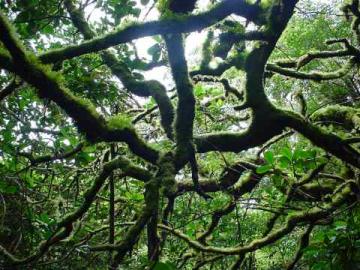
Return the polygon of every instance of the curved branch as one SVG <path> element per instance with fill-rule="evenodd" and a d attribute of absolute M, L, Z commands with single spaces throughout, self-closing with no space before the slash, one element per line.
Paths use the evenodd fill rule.
<path fill-rule="evenodd" d="M 32 157 L 34 156 L 30 153 L 17 153 L 21 156 L 28 158 L 31 164 L 31 165 L 35 165 L 41 163 L 58 160 L 63 159 L 65 159 L 71 157 L 82 150 L 84 146 L 84 143 L 82 142 L 75 147 L 69 151 L 64 153 L 56 153 L 53 155 L 47 155 L 36 157 Z"/>
<path fill-rule="evenodd" d="M 272 115 L 273 114 L 269 114 L 260 112 L 253 115 L 253 119 L 251 124 L 247 131 L 242 133 L 238 133 L 222 132 L 211 134 L 206 134 L 195 136 L 194 141 L 198 153 L 203 153 L 211 151 L 222 151 L 235 152 L 235 153 L 252 148 L 265 143 L 275 136 L 281 134 L 284 128 L 281 122 L 277 122 L 271 119 Z"/>
<path fill-rule="evenodd" d="M 243 161 L 239 161 L 231 166 L 225 168 L 219 180 L 205 180 L 199 181 L 199 185 L 204 192 L 215 192 L 219 191 L 228 190 L 232 193 L 239 192 L 244 188 L 244 192 L 246 193 L 246 189 L 247 187 L 246 183 L 252 185 L 251 182 L 255 179 L 249 179 L 249 181 L 245 181 L 238 185 L 236 189 L 231 190 L 230 188 L 235 185 L 238 181 L 241 175 L 248 170 L 256 171 L 257 166 L 251 163 Z M 175 184 L 177 184 L 176 195 L 181 194 L 185 192 L 194 191 L 194 186 L 192 181 L 180 181 Z"/>
<path fill-rule="evenodd" d="M 353 58 L 347 62 L 343 67 L 336 71 L 330 72 L 323 72 L 315 71 L 307 73 L 295 70 L 280 67 L 279 65 L 269 63 L 266 67 L 268 72 L 269 71 L 274 72 L 282 75 L 298 79 L 309 80 L 317 81 L 318 82 L 330 80 L 333 80 L 341 78 L 348 74 L 355 64 L 355 58 Z"/>

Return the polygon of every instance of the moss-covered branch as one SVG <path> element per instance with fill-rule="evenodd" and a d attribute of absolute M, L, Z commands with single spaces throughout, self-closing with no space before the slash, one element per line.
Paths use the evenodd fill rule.
<path fill-rule="evenodd" d="M 2 48 L 0 48 L 0 68 L 3 69 L 7 70 L 12 71 L 14 70 L 14 66 L 12 62 L 12 60 L 8 52 Z"/>
<path fill-rule="evenodd" d="M 85 54 L 100 51 L 116 45 L 129 42 L 136 39 L 148 36 L 182 33 L 198 31 L 217 23 L 232 14 L 236 14 L 256 23 L 261 24 L 265 23 L 265 18 L 262 16 L 263 10 L 259 5 L 254 4 L 250 4 L 245 0 L 225 0 L 208 11 L 197 15 L 191 15 L 166 19 L 158 21 L 147 22 L 142 24 L 135 24 L 121 28 L 105 35 L 85 42 L 79 45 L 75 45 L 60 49 L 48 52 L 40 56 L 41 61 L 45 63 L 52 63 L 69 59 Z"/>
<path fill-rule="evenodd" d="M 296 68 L 297 70 L 315 60 L 324 59 L 336 58 L 350 56 L 359 56 L 359 50 L 353 47 L 347 39 L 337 39 L 335 40 L 329 40 L 325 43 L 328 45 L 336 43 L 340 43 L 344 44 L 344 48 L 339 50 L 329 51 L 320 51 L 310 52 L 304 55 L 297 59 L 291 60 L 285 59 L 287 60 L 277 60 L 274 64 L 280 67 L 285 68 Z"/>
<path fill-rule="evenodd" d="M 332 193 L 334 189 L 334 185 L 331 186 L 330 191 L 326 190 L 326 186 L 316 183 L 315 186 L 316 191 L 320 190 L 320 196 L 316 196 L 314 191 L 311 195 L 311 189 L 314 185 L 310 187 L 306 186 L 306 184 L 314 180 L 324 168 L 326 164 L 322 163 L 312 170 L 303 176 L 302 176 L 300 180 L 296 182 L 290 182 L 290 184 L 283 192 L 285 193 L 285 197 L 283 205 L 285 206 L 289 204 L 290 202 L 299 198 L 304 201 L 308 201 L 309 198 L 314 199 L 320 201 L 322 197 L 321 196 L 327 194 Z M 263 235 L 267 235 L 274 227 L 276 222 L 280 216 L 284 214 L 284 207 L 280 212 L 273 215 L 267 222 L 265 231 Z M 323 191 L 326 191 L 322 195 Z"/>
<path fill-rule="evenodd" d="M 320 122 L 318 123 L 325 126 L 332 125 L 340 125 L 340 127 L 349 131 L 356 130 L 360 130 L 360 109 L 355 108 L 346 106 L 336 105 L 330 105 L 316 111 L 310 116 L 310 120 L 314 122 Z"/>
<path fill-rule="evenodd" d="M 338 79 L 343 77 L 349 73 L 351 69 L 355 66 L 355 62 L 353 58 L 344 65 L 339 69 L 335 71 L 329 72 L 324 72 L 316 71 L 308 72 L 308 73 L 286 68 L 281 67 L 275 64 L 270 64 L 272 63 L 267 64 L 267 71 L 269 71 L 277 73 L 286 76 L 298 79 L 309 80 L 317 81 L 318 82 Z"/>
<path fill-rule="evenodd" d="M 239 255 L 236 260 L 231 266 L 230 270 L 241 270 L 241 267 L 244 261 L 245 257 L 245 255 Z"/>
<path fill-rule="evenodd" d="M 208 257 L 204 258 L 201 258 L 199 262 L 198 261 L 192 269 L 193 270 L 198 270 L 207 264 L 212 263 L 221 259 L 225 256 L 222 255 L 217 255 Z"/>
<path fill-rule="evenodd" d="M 204 192 L 217 192 L 223 190 L 230 190 L 231 192 L 231 187 L 235 185 L 238 181 L 241 176 L 245 171 L 249 170 L 256 171 L 257 166 L 251 163 L 244 161 L 240 161 L 230 166 L 225 168 L 221 175 L 221 177 L 217 180 L 203 180 L 199 181 L 199 185 Z M 194 188 L 193 182 L 188 180 L 180 181 L 175 184 L 177 184 L 176 195 L 191 191 L 195 191 Z M 247 186 L 241 184 L 235 189 L 232 191 L 239 191 Z M 243 182 L 243 184 L 252 182 L 251 180 Z"/>
<path fill-rule="evenodd" d="M 359 27 L 360 23 L 360 15 L 359 4 L 359 0 L 354 0 L 350 1 L 347 1 L 342 8 L 342 9 L 345 14 L 346 18 L 350 21 L 351 21 L 351 28 L 356 38 L 359 45 L 360 45 L 360 31 Z M 354 16 L 350 16 L 351 13 Z"/>
<path fill-rule="evenodd" d="M 150 261 L 156 261 L 159 255 L 159 238 L 157 234 L 157 229 L 160 193 L 162 185 L 166 189 L 171 188 L 172 183 L 174 183 L 175 171 L 172 154 L 168 153 L 161 156 L 159 162 L 159 169 L 155 177 L 146 183 L 145 188 L 145 206 L 140 216 L 132 227 L 127 232 L 123 240 L 119 243 L 115 245 L 113 250 L 118 251 L 113 260 L 112 269 L 115 269 L 122 260 L 126 254 L 128 252 L 132 249 L 145 225 L 147 224 L 148 244 L 148 257 Z"/>
<path fill-rule="evenodd" d="M 279 115 L 281 120 L 284 121 L 285 125 L 295 130 L 303 135 L 310 140 L 315 144 L 329 152 L 339 158 L 339 159 L 349 163 L 358 168 L 360 167 L 360 153 L 350 146 L 343 140 L 339 137 L 333 134 L 331 134 L 318 127 L 315 126 L 299 115 L 291 112 L 282 111 Z"/>
<path fill-rule="evenodd" d="M 198 152 L 219 151 L 228 151 L 237 152 L 251 148 L 260 145 L 264 143 L 273 137 L 280 134 L 287 126 L 300 133 L 310 140 L 316 145 L 331 153 L 340 159 L 351 164 L 356 167 L 360 167 L 360 154 L 339 137 L 329 133 L 320 128 L 315 126 L 299 115 L 293 112 L 284 111 L 270 107 L 267 113 L 266 105 L 254 114 L 253 122 L 246 132 L 242 133 L 221 133 L 196 136 L 195 141 Z"/>
<path fill-rule="evenodd" d="M 240 133 L 222 132 L 211 134 L 207 134 L 199 135 L 195 136 L 194 141 L 196 145 L 198 153 L 202 153 L 212 151 L 217 151 L 238 152 L 252 148 L 265 143 L 273 137 L 282 133 L 284 126 L 282 126 L 282 122 L 278 122 L 272 119 L 272 112 L 264 113 L 260 111 L 259 113 L 253 114 L 252 122 L 249 128 L 244 132 Z"/>
<path fill-rule="evenodd" d="M 179 34 L 165 36 L 165 40 L 168 52 L 168 57 L 178 96 L 178 102 L 176 112 L 176 117 L 174 125 L 175 133 L 175 140 L 177 144 L 176 157 L 181 164 L 191 156 L 193 129 L 193 123 L 195 116 L 195 98 L 193 92 L 193 88 L 189 78 L 183 43 L 183 39 L 180 33 Z"/>
<path fill-rule="evenodd" d="M 236 89 L 230 85 L 229 80 L 225 79 L 226 78 L 219 79 L 215 77 L 209 76 L 195 76 L 191 78 L 195 83 L 200 82 L 209 82 L 220 83 L 223 85 L 225 92 L 225 97 L 229 95 L 229 94 L 233 94 L 236 97 L 241 101 L 244 99 L 244 94 Z"/>
<path fill-rule="evenodd" d="M 236 54 L 232 56 L 231 56 L 224 61 L 220 63 L 214 68 L 207 66 L 205 66 L 197 70 L 191 71 L 190 74 L 191 77 L 200 76 L 198 75 L 205 76 L 216 76 L 216 77 L 220 76 L 226 71 L 231 68 L 235 66 L 236 68 L 240 70 L 244 69 L 245 60 L 247 55 L 247 52 L 240 52 Z"/>

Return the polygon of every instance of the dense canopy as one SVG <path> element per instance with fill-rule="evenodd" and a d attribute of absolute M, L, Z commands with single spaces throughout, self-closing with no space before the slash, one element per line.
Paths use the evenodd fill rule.
<path fill-rule="evenodd" d="M 360 89 L 360 0 L 60 0 L 0 0 L 0 269 L 243 269 L 247 270 L 264 269 L 360 269 L 360 111 L 359 107 Z"/>

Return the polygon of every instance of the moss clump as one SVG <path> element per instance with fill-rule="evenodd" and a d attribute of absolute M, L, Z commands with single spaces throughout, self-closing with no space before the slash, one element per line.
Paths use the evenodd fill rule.
<path fill-rule="evenodd" d="M 161 124 L 165 131 L 169 139 L 173 140 L 172 122 L 173 124 L 174 118 L 174 110 L 170 99 L 167 94 L 166 90 L 163 85 L 162 85 L 157 81 L 147 81 L 145 85 L 150 93 L 150 94 L 155 100 L 159 108 L 161 117 Z"/>
<path fill-rule="evenodd" d="M 200 66 L 201 69 L 207 68 L 213 56 L 212 53 L 213 53 L 213 49 L 212 42 L 214 38 L 214 33 L 211 29 L 210 31 L 208 31 L 206 39 L 202 47 L 202 60 Z"/>
<path fill-rule="evenodd" d="M 248 57 L 249 53 L 244 51 L 245 52 L 238 53 L 240 52 L 236 52 L 233 57 L 234 60 L 233 63 L 235 67 L 239 70 L 242 70 L 244 68 L 247 57 Z"/>
<path fill-rule="evenodd" d="M 93 116 L 91 117 L 98 119 L 103 120 L 102 116 L 96 111 L 96 107 L 93 104 L 89 99 L 77 97 L 72 94 L 71 92 L 67 91 L 66 93 L 71 97 L 75 104 L 79 107 L 81 107 L 91 115 Z"/>
<path fill-rule="evenodd" d="M 132 129 L 133 127 L 131 121 L 131 119 L 127 116 L 122 114 L 118 114 L 108 119 L 107 124 L 110 129 Z"/>
<path fill-rule="evenodd" d="M 47 78 L 48 79 L 54 83 L 60 88 L 64 88 L 64 83 L 65 81 L 63 77 L 60 72 L 55 72 L 57 71 L 52 70 L 52 65 L 42 63 L 38 57 L 32 53 L 30 52 L 26 52 L 26 60 L 28 64 L 32 66 L 34 70 L 38 70 L 42 72 Z"/>
<path fill-rule="evenodd" d="M 337 123 L 341 125 L 344 129 L 351 130 L 353 129 L 358 130 L 360 129 L 360 109 L 345 106 L 337 105 L 331 105 L 333 106 L 328 106 L 321 109 L 315 112 L 310 118 L 312 121 L 321 122 L 326 125 Z"/>
<path fill-rule="evenodd" d="M 0 55 L 4 55 L 5 56 L 10 57 L 10 55 L 8 51 L 6 49 L 0 45 Z"/>
<path fill-rule="evenodd" d="M 161 180 L 161 192 L 162 194 L 170 196 L 176 192 L 176 188 L 175 175 L 176 172 L 173 160 L 173 155 L 170 151 L 159 158 L 159 164 L 161 164 L 157 175 Z"/>

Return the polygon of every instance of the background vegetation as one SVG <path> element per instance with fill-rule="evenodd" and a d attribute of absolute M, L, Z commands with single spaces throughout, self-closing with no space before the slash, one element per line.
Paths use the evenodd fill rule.
<path fill-rule="evenodd" d="M 359 1 L 262 0 L 258 1 L 232 0 L 168 0 L 76 0 L 0 0 L 0 269 L 7 269 L 255 269 L 360 269 L 359 147 L 360 115 L 359 105 L 360 91 L 360 10 Z"/>

